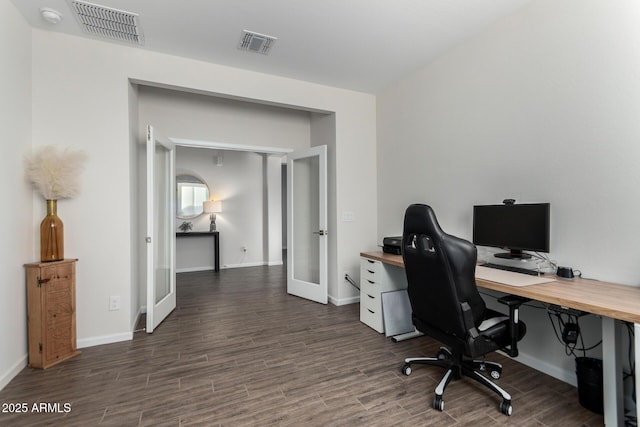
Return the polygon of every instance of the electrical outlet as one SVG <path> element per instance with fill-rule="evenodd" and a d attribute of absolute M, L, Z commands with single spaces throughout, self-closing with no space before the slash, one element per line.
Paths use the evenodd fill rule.
<path fill-rule="evenodd" d="M 109 311 L 116 311 L 120 309 L 120 297 L 119 295 L 117 296 L 110 296 L 109 303 Z"/>

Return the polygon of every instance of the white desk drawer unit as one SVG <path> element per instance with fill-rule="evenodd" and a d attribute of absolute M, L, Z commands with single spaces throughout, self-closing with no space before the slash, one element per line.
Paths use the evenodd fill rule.
<path fill-rule="evenodd" d="M 384 333 L 383 309 L 382 304 L 382 293 L 396 290 L 407 289 L 406 281 L 403 270 L 399 268 L 383 264 L 382 262 L 364 257 L 361 257 L 360 270 L 360 320 L 367 325 L 380 333 Z"/>

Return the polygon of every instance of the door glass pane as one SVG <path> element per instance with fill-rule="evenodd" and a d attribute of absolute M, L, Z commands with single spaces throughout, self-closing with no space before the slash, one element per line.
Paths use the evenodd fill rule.
<path fill-rule="evenodd" d="M 156 222 L 154 251 L 156 271 L 155 274 L 155 302 L 157 303 L 169 294 L 171 290 L 170 272 L 171 262 L 171 251 L 172 236 L 170 235 L 171 227 L 170 221 L 172 220 L 171 210 L 170 189 L 171 181 L 168 175 L 170 151 L 161 145 L 156 143 L 155 146 L 155 161 L 154 176 L 155 182 L 154 207 Z"/>
<path fill-rule="evenodd" d="M 295 160 L 292 165 L 293 181 L 292 196 L 294 218 L 292 218 L 294 231 L 293 236 L 293 253 L 289 255 L 293 261 L 293 279 L 319 284 L 319 274 L 320 270 L 319 263 L 320 244 L 319 227 L 319 156 L 314 156 Z"/>

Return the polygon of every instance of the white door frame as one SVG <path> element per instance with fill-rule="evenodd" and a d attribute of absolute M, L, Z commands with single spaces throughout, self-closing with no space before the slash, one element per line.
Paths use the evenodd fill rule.
<path fill-rule="evenodd" d="M 237 144 L 212 141 L 196 140 L 181 138 L 168 138 L 177 146 L 197 148 L 201 148 L 218 149 L 249 152 L 271 154 L 277 154 L 286 155 L 286 154 L 294 151 L 293 149 L 276 147 L 256 146 L 257 145 Z"/>

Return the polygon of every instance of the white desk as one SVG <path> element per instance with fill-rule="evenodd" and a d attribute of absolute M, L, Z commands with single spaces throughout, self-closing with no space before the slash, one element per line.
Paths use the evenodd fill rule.
<path fill-rule="evenodd" d="M 640 338 L 640 288 L 600 281 L 576 278 L 572 280 L 556 280 L 546 283 L 523 286 L 510 286 L 505 284 L 477 278 L 476 283 L 480 287 L 544 302 L 584 311 L 602 316 L 604 418 L 606 426 L 624 426 L 623 401 L 622 366 L 621 352 L 618 348 L 621 340 L 620 328 L 615 326 L 619 320 L 634 323 L 635 336 Z M 361 257 L 379 261 L 388 265 L 404 268 L 402 257 L 381 252 L 362 252 Z M 640 339 L 635 339 L 635 360 L 636 396 L 640 396 Z"/>

